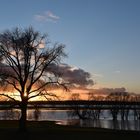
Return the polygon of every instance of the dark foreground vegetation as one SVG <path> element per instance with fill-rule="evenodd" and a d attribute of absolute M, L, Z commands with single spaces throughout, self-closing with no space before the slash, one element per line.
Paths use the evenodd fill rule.
<path fill-rule="evenodd" d="M 129 131 L 115 130 L 96 128 L 81 128 L 77 126 L 63 126 L 57 125 L 53 122 L 44 121 L 38 122 L 33 121 L 27 122 L 27 131 L 25 132 L 19 132 L 18 129 L 18 121 L 0 121 L 0 139 L 3 140 L 12 140 L 10 139 L 19 140 L 23 139 L 26 140 L 42 140 L 51 139 L 51 140 L 55 139 L 60 140 L 58 139 L 64 140 L 62 139 L 68 140 L 66 139 L 74 140 L 72 139 L 84 140 L 88 139 L 101 140 L 135 140 L 139 138 L 140 136 L 140 132 L 136 131 Z"/>

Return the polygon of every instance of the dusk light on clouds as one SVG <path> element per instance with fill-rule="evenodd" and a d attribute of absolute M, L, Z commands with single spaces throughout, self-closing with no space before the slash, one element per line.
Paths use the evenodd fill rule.
<path fill-rule="evenodd" d="M 22 1 L 16 0 L 12 0 L 12 2 L 5 0 L 6 1 L 1 0 L 3 4 L 0 7 L 0 31 L 18 26 L 19 27 L 27 27 L 31 25 L 36 29 L 43 33 L 47 33 L 50 37 L 50 41 L 54 42 L 58 42 L 62 43 L 66 45 L 66 53 L 68 54 L 68 58 L 63 59 L 63 64 L 59 67 L 60 72 L 63 68 L 62 72 L 65 79 L 69 79 L 72 82 L 81 82 L 81 85 L 90 85 L 90 89 L 93 89 L 97 87 L 113 89 L 120 89 L 124 88 L 129 92 L 140 93 L 140 24 L 140 0 L 41 0 L 37 1 L 33 0 L 26 0 Z M 44 43 L 40 47 L 44 48 Z"/>
<path fill-rule="evenodd" d="M 34 16 L 35 20 L 41 22 L 57 22 L 60 18 L 61 17 L 57 16 L 50 11 L 46 11 L 46 12 L 41 13 L 43 14 L 38 14 Z"/>

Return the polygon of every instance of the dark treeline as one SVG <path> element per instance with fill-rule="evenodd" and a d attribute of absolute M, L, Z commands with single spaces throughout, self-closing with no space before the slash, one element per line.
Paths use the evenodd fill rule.
<path fill-rule="evenodd" d="M 80 94 L 75 93 L 71 95 L 70 99 L 66 101 L 35 101 L 29 102 L 29 106 L 27 107 L 35 109 L 34 116 L 36 119 L 38 118 L 40 113 L 40 109 L 38 108 L 43 108 L 60 109 L 69 109 L 68 115 L 72 117 L 79 117 L 79 119 L 91 119 L 95 120 L 100 119 L 101 114 L 104 110 L 108 110 L 113 120 L 117 120 L 120 115 L 122 120 L 129 120 L 129 114 L 133 115 L 134 120 L 136 120 L 140 119 L 140 96 L 136 94 L 130 94 L 126 92 L 113 92 L 115 93 L 111 93 L 106 96 L 95 96 L 94 94 L 90 93 L 88 95 L 88 100 L 81 100 L 80 95 Z M 16 103 L 11 101 L 0 101 L 0 109 L 7 109 L 16 107 Z"/>
<path fill-rule="evenodd" d="M 130 112 L 134 115 L 133 116 L 134 120 L 136 120 L 140 119 L 140 95 L 134 94 L 130 94 L 127 92 L 113 92 L 106 96 L 95 96 L 94 94 L 90 93 L 89 93 L 88 97 L 88 101 L 92 103 L 93 100 L 95 104 L 86 104 L 85 107 L 87 109 L 81 109 L 81 107 L 78 103 L 77 105 L 73 111 L 68 114 L 70 116 L 77 116 L 81 119 L 100 119 L 101 112 L 106 109 L 110 111 L 109 112 L 111 115 L 113 120 L 117 120 L 119 115 L 121 116 L 121 120 L 128 120 Z M 80 99 L 80 95 L 76 93 L 71 96 L 71 100 L 75 101 L 76 99 L 77 101 Z M 107 105 L 109 106 L 106 106 Z"/>

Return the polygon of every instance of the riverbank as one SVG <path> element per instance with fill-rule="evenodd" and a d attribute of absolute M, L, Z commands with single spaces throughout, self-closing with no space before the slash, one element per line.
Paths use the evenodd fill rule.
<path fill-rule="evenodd" d="M 62 139 L 68 140 L 66 139 L 75 140 L 75 139 L 82 140 L 90 139 L 99 140 L 135 140 L 139 138 L 140 136 L 140 132 L 138 131 L 133 131 L 115 130 L 108 129 L 94 128 L 85 128 L 87 127 L 81 128 L 77 126 L 64 126 L 56 125 L 55 122 L 51 121 L 41 121 L 39 122 L 35 121 L 31 121 L 27 122 L 27 132 L 23 133 L 18 132 L 18 121 L 9 121 L 5 120 L 7 121 L 0 121 L 0 139 L 5 140 L 9 140 L 13 139 L 15 140 L 19 139 L 30 140 L 44 140 L 49 139 L 53 140 L 58 139 L 64 140 Z"/>

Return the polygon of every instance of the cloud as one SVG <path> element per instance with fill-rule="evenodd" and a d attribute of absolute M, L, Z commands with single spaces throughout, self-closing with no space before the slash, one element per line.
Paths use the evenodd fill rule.
<path fill-rule="evenodd" d="M 91 75 L 94 77 L 102 78 L 104 76 L 101 74 L 95 73 Z"/>
<path fill-rule="evenodd" d="M 77 87 L 86 88 L 88 86 L 92 86 L 94 83 L 89 72 L 87 72 L 82 69 L 68 65 L 69 64 L 62 64 L 58 65 L 54 64 L 51 64 L 47 70 L 50 73 L 59 74 L 62 79 L 66 82 L 71 83 L 69 84 L 75 87 Z M 0 73 L 10 74 L 14 75 L 15 74 L 13 70 L 8 66 L 4 66 L 1 62 L 0 65 Z"/>
<path fill-rule="evenodd" d="M 46 13 L 45 11 L 45 15 L 49 18 L 53 20 L 59 20 L 61 18 L 58 16 L 54 15 L 51 11 L 47 11 Z"/>
<path fill-rule="evenodd" d="M 94 94 L 97 95 L 109 95 L 110 93 L 121 92 L 126 92 L 126 89 L 123 87 L 119 88 L 106 88 L 92 89 L 87 90 L 94 95 Z"/>
<path fill-rule="evenodd" d="M 7 66 L 2 63 L 0 63 L 0 72 L 1 76 L 6 75 L 14 75 L 15 77 L 15 71 L 14 73 L 13 69 L 8 66 Z"/>
<path fill-rule="evenodd" d="M 42 41 L 41 42 L 39 45 L 39 49 L 44 49 L 45 47 L 45 43 L 46 42 Z"/>
<path fill-rule="evenodd" d="M 81 87 L 92 86 L 94 83 L 89 72 L 87 72 L 82 69 L 71 66 L 67 64 L 55 65 L 54 63 L 52 66 L 51 64 L 50 71 L 52 72 L 56 72 L 60 74 L 61 74 L 63 80 L 72 84 L 73 85 Z"/>
<path fill-rule="evenodd" d="M 48 11 L 44 12 L 45 13 L 35 15 L 34 18 L 36 21 L 43 22 L 52 22 L 56 23 L 60 18 L 60 17 L 56 15 L 52 12 L 51 11 Z"/>
<path fill-rule="evenodd" d="M 118 70 L 114 71 L 115 74 L 119 74 L 122 73 Z"/>

